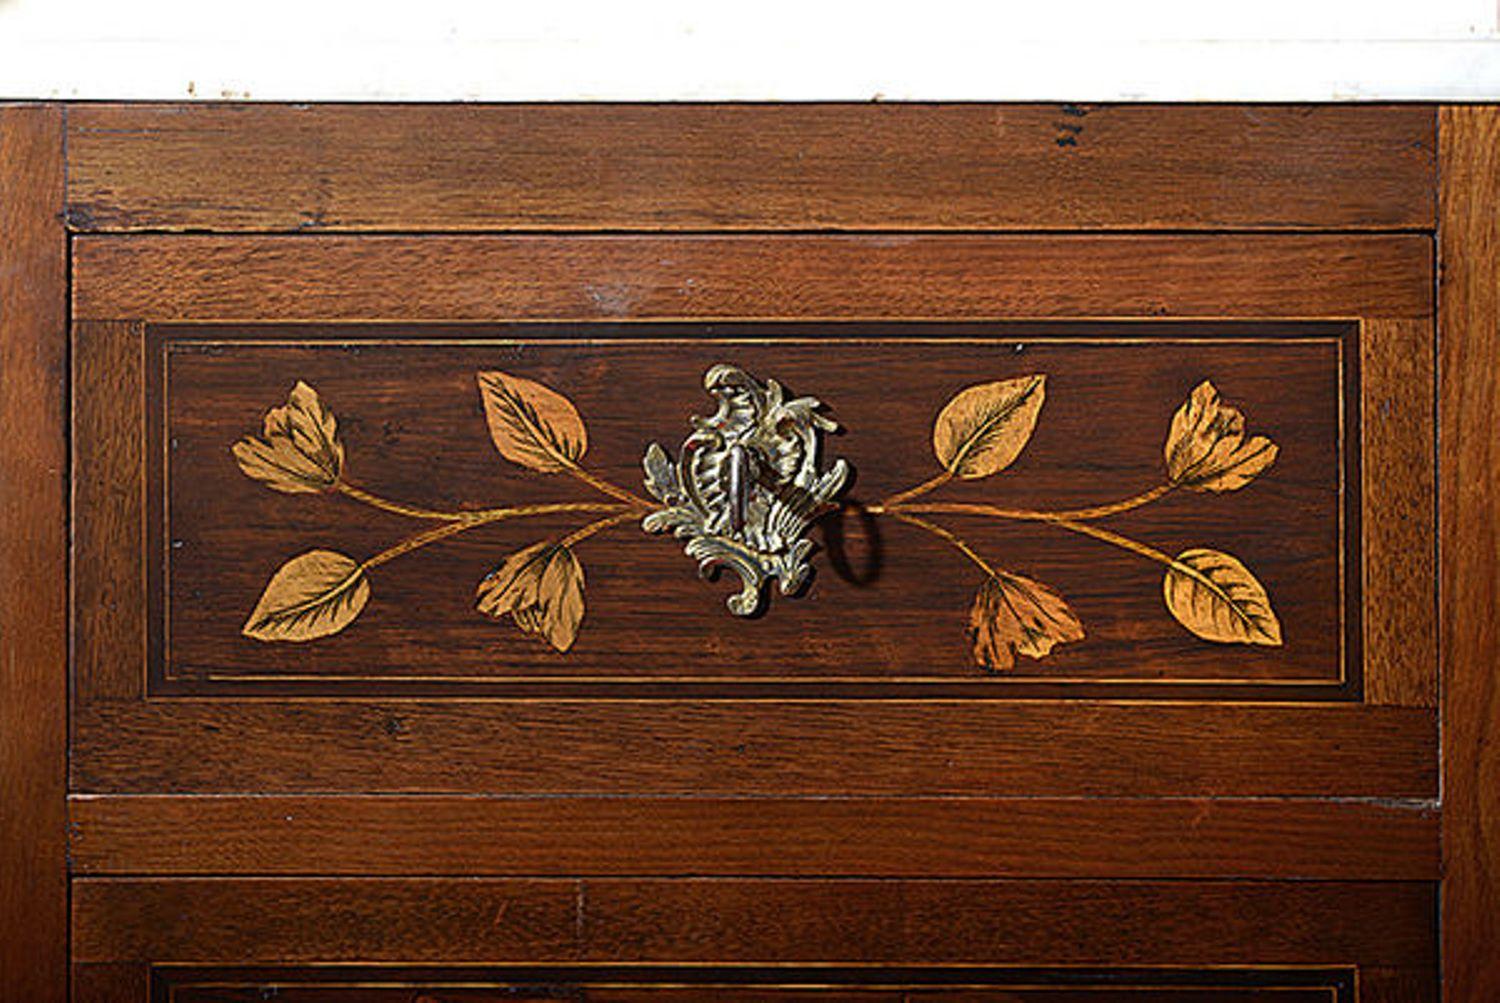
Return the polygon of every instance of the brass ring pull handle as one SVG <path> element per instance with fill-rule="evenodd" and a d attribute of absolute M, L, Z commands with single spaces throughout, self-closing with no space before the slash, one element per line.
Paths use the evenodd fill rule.
<path fill-rule="evenodd" d="M 646 487 L 665 507 L 647 516 L 642 524 L 649 533 L 669 531 L 686 542 L 685 553 L 697 560 L 704 577 L 725 566 L 739 575 L 743 587 L 726 601 L 731 612 L 743 616 L 753 615 L 760 607 L 765 585 L 773 577 L 784 595 L 800 589 L 811 569 L 807 558 L 814 544 L 803 536 L 811 522 L 832 503 L 848 481 L 851 466 L 842 458 L 823 471 L 819 459 L 820 433 L 837 430 L 837 424 L 821 412 L 821 402 L 808 396 L 786 400 L 783 388 L 774 379 L 763 382 L 735 366 L 720 364 L 707 371 L 703 386 L 719 403 L 715 415 L 690 419 L 693 430 L 681 446 L 675 465 L 657 442 L 648 447 L 644 460 Z"/>

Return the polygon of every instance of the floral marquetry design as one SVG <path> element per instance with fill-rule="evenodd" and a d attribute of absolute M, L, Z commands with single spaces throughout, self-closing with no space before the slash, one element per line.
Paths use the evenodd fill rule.
<path fill-rule="evenodd" d="M 1016 655 L 1040 659 L 1060 644 L 1083 640 L 1083 627 L 1064 599 L 1050 587 L 995 567 L 955 533 L 926 519 L 926 515 L 972 516 L 1046 523 L 1129 551 L 1164 566 L 1163 592 L 1168 611 L 1186 630 L 1209 642 L 1281 646 L 1281 628 L 1265 589 L 1236 557 L 1210 549 L 1194 547 L 1174 556 L 1096 525 L 1099 520 L 1153 503 L 1174 490 L 1221 492 L 1242 488 L 1274 463 L 1278 447 L 1264 436 L 1246 439 L 1244 415 L 1224 403 L 1211 381 L 1199 384 L 1173 417 L 1164 446 L 1166 481 L 1150 490 L 1112 504 L 1068 511 L 1028 511 L 981 504 L 917 500 L 955 478 L 978 479 L 1000 472 L 1021 454 L 1037 422 L 1044 397 L 1045 377 L 1040 375 L 972 386 L 957 394 L 939 414 L 933 432 L 934 453 L 943 471 L 926 482 L 892 496 L 869 511 L 889 515 L 946 540 L 986 575 L 971 610 L 969 630 L 976 662 L 997 672 L 1012 669 Z"/>
<path fill-rule="evenodd" d="M 589 470 L 587 424 L 573 403 L 556 389 L 514 374 L 488 370 L 475 376 L 490 437 L 500 457 L 535 475 L 565 478 L 589 489 L 595 498 L 447 512 L 378 496 L 349 481 L 336 415 L 312 386 L 297 382 L 284 405 L 268 410 L 261 431 L 234 444 L 233 457 L 247 476 L 280 493 L 330 493 L 425 524 L 421 530 L 362 560 L 328 549 L 312 549 L 287 561 L 271 577 L 242 630 L 258 641 L 309 642 L 344 631 L 364 612 L 372 596 L 371 572 L 393 559 L 492 523 L 561 514 L 582 516 L 577 529 L 512 551 L 476 584 L 475 605 L 480 615 L 510 623 L 560 653 L 573 647 L 585 617 L 585 574 L 578 547 L 599 532 L 630 522 L 679 537 L 705 574 L 726 566 L 741 578 L 729 609 L 744 616 L 759 610 L 767 583 L 794 595 L 808 582 L 814 545 L 805 534 L 823 516 L 837 509 L 852 472 L 846 460 L 822 461 L 823 438 L 838 426 L 814 397 L 790 397 L 775 380 L 761 381 L 735 366 L 712 366 L 703 385 L 718 406 L 714 415 L 696 419 L 675 460 L 655 442 L 644 451 L 645 496 Z M 1018 658 L 1043 659 L 1061 645 L 1083 643 L 1087 630 L 1059 587 L 1017 573 L 988 558 L 945 522 L 952 518 L 1006 520 L 1046 525 L 1126 551 L 1160 566 L 1166 612 L 1193 636 L 1213 643 L 1280 646 L 1283 632 L 1266 589 L 1237 557 L 1200 545 L 1174 555 L 1100 525 L 1111 517 L 1155 502 L 1175 492 L 1230 492 L 1243 488 L 1274 465 L 1278 448 L 1269 438 L 1247 434 L 1245 417 L 1204 380 L 1171 417 L 1163 447 L 1163 479 L 1155 486 L 1119 501 L 1085 508 L 1032 510 L 942 499 L 934 494 L 951 481 L 979 481 L 1007 471 L 1023 453 L 1043 416 L 1047 376 L 1034 374 L 964 387 L 938 410 L 930 433 L 937 474 L 861 510 L 930 534 L 948 545 L 982 575 L 966 620 L 973 661 L 990 672 L 1012 671 Z"/>

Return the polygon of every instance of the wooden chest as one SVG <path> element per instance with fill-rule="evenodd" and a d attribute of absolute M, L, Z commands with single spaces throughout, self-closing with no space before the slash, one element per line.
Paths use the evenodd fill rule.
<path fill-rule="evenodd" d="M 0 108 L 0 330 L 4 351 L 3 741 L 6 997 L 102 1001 L 857 1001 L 1417 1001 L 1497 999 L 1496 760 L 1494 442 L 1500 115 L 1488 108 L 1029 106 L 74 106 Z"/>

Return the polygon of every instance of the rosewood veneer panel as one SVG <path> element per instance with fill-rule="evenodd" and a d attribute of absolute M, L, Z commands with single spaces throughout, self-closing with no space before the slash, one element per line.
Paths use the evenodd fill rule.
<path fill-rule="evenodd" d="M 612 328 L 151 328 L 147 333 L 148 399 L 167 402 L 148 422 L 152 629 L 151 693 L 287 693 L 313 685 L 330 694 L 370 696 L 403 688 L 441 695 L 831 696 L 857 688 L 904 696 L 1066 694 L 1073 683 L 1130 695 L 1306 699 L 1356 696 L 1360 686 L 1357 351 L 1354 325 L 843 326 L 811 326 Z M 367 610 L 338 636 L 291 646 L 243 636 L 240 626 L 278 565 L 314 547 L 366 556 L 432 525 L 345 499 L 282 495 L 244 477 L 224 445 L 260 429 L 262 415 L 301 379 L 337 417 L 351 484 L 383 498 L 445 511 L 610 500 L 567 477 L 538 475 L 501 459 L 487 433 L 475 374 L 495 367 L 542 383 L 574 401 L 589 432 L 588 470 L 642 494 L 641 458 L 651 440 L 676 452 L 688 414 L 712 411 L 700 375 L 724 360 L 779 379 L 795 393 L 817 392 L 843 423 L 825 449 L 852 462 L 857 483 L 811 535 L 825 553 L 804 595 L 771 599 L 763 618 L 727 616 L 724 584 L 708 587 L 671 537 L 642 534 L 639 515 L 572 548 L 585 571 L 585 617 L 566 653 L 477 613 L 473 588 L 509 552 L 574 530 L 597 516 L 574 512 L 484 525 L 371 571 Z M 1270 592 L 1285 638 L 1278 646 L 1210 645 L 1184 631 L 1163 609 L 1160 565 L 1122 548 L 1039 521 L 930 514 L 994 561 L 1058 588 L 1085 624 L 1085 636 L 1045 658 L 986 672 L 963 634 L 981 573 L 946 541 L 875 513 L 880 500 L 934 476 L 931 423 L 945 401 L 976 380 L 1044 376 L 1048 395 L 1024 454 L 999 478 L 947 486 L 921 499 L 936 506 L 990 503 L 1024 511 L 1100 506 L 1159 487 L 1170 416 L 1209 378 L 1281 449 L 1275 465 L 1243 490 L 1216 495 L 1183 490 L 1109 520 L 1110 529 L 1175 554 L 1187 547 L 1218 547 L 1244 561 Z"/>

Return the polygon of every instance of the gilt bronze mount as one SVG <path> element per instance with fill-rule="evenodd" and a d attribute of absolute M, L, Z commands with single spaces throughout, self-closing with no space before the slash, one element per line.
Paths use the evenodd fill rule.
<path fill-rule="evenodd" d="M 820 435 L 838 429 L 814 397 L 787 399 L 783 387 L 772 378 L 763 383 L 738 367 L 721 364 L 708 370 L 703 387 L 719 404 L 713 416 L 691 418 L 692 433 L 684 441 L 674 464 L 660 445 L 651 442 L 643 460 L 646 490 L 666 507 L 645 516 L 643 527 L 652 534 L 667 531 L 686 541 L 685 552 L 699 562 L 700 573 L 708 577 L 724 566 L 739 575 L 742 588 L 726 601 L 730 611 L 746 617 L 759 610 L 767 581 L 775 579 L 782 594 L 792 594 L 802 587 L 812 570 L 808 558 L 814 544 L 803 536 L 811 522 L 830 506 L 848 482 L 851 467 L 841 458 L 824 471 L 819 462 Z"/>

